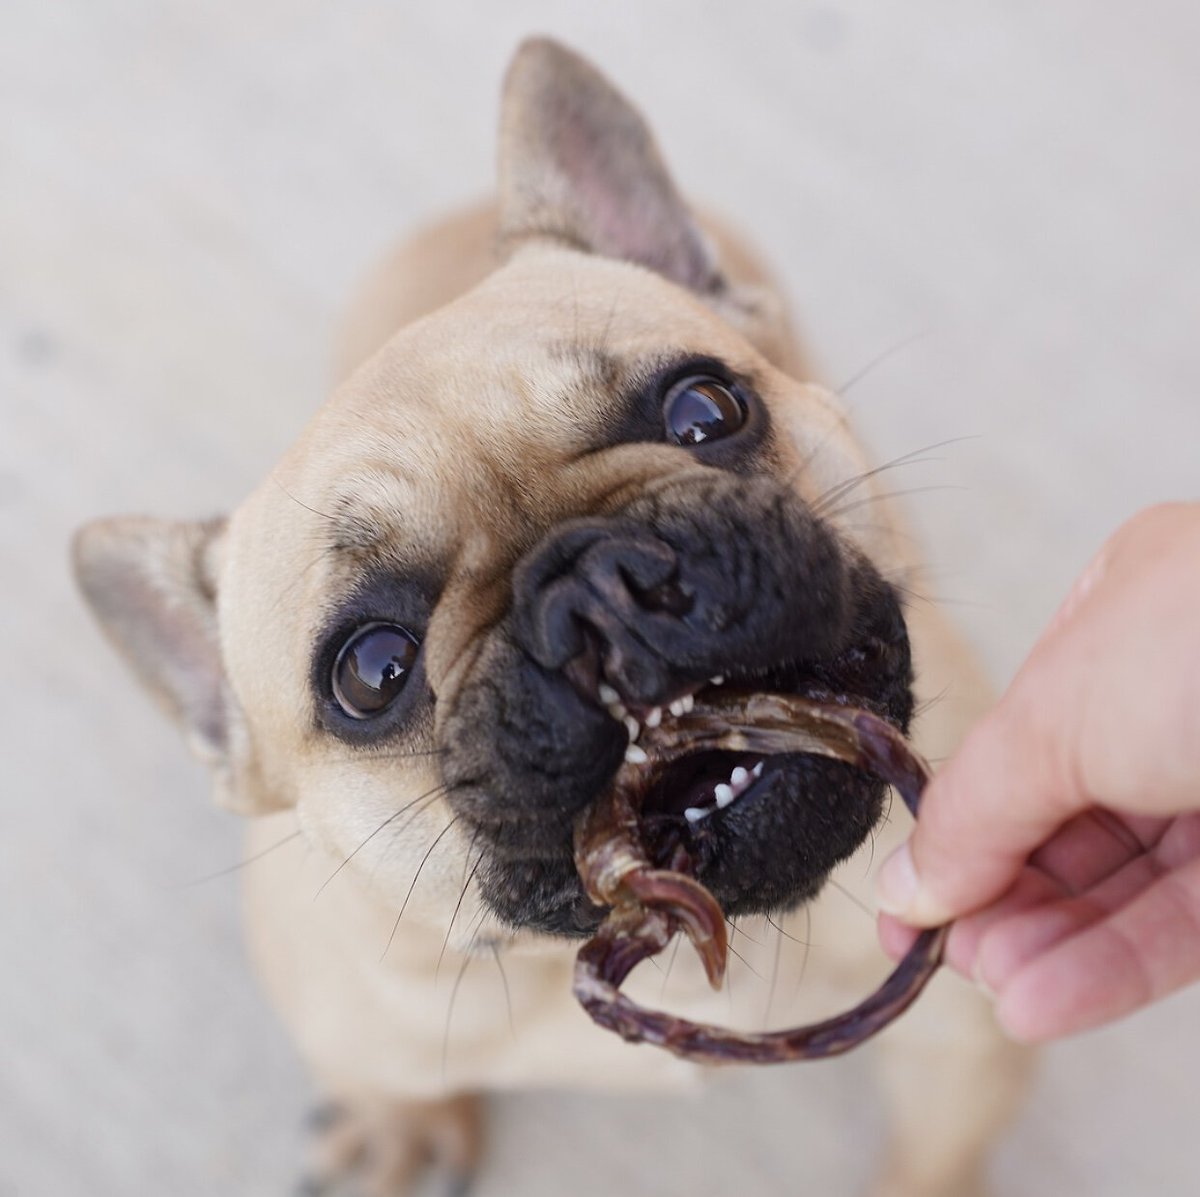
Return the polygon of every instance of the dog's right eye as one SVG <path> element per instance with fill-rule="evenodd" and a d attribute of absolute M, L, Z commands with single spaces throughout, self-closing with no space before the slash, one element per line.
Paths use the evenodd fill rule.
<path fill-rule="evenodd" d="M 663 410 L 668 437 L 678 445 L 694 446 L 729 436 L 741 428 L 746 421 L 746 407 L 741 399 L 730 386 L 713 377 L 701 376 L 685 379 L 674 386 L 667 395 Z"/>
<path fill-rule="evenodd" d="M 414 666 L 420 644 L 410 632 L 396 624 L 376 622 L 357 629 L 342 646 L 333 665 L 331 683 L 335 699 L 346 714 L 357 719 L 367 719 L 382 712 L 400 695 Z"/>

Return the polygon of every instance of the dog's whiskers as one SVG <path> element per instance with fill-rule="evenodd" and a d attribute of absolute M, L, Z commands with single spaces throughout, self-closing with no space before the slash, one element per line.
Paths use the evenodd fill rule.
<path fill-rule="evenodd" d="M 880 822 L 884 824 L 890 824 L 891 820 L 891 814 L 894 804 L 895 790 L 889 787 L 887 792 L 886 803 Z"/>
<path fill-rule="evenodd" d="M 737 959 L 741 961 L 750 972 L 761 981 L 766 982 L 766 978 L 764 978 L 760 972 L 751 965 L 747 958 L 739 952 L 729 942 L 728 949 Z"/>
<path fill-rule="evenodd" d="M 402 918 L 425 864 L 441 840 L 459 820 L 461 816 L 455 814 L 434 839 L 422 857 L 393 926 L 391 933 L 380 958 L 381 962 L 386 956 L 393 942 Z"/>
<path fill-rule="evenodd" d="M 815 515 L 823 515 L 827 507 L 871 479 L 884 473 L 907 466 L 940 461 L 944 459 L 925 457 L 927 453 L 938 446 L 934 445 L 915 450 L 880 465 L 850 476 L 829 487 L 812 501 L 811 507 Z M 822 444 L 809 453 L 790 475 L 785 478 L 784 485 L 790 488 L 814 460 Z"/>
<path fill-rule="evenodd" d="M 840 386 L 834 387 L 833 394 L 838 397 L 847 415 L 853 410 L 854 405 L 845 401 L 848 393 L 879 366 L 901 350 L 929 335 L 932 329 L 914 333 L 887 347 L 877 354 Z M 833 434 L 833 429 L 829 429 L 805 456 L 803 461 L 785 484 L 789 486 L 816 460 L 818 455 L 829 443 L 829 439 Z"/>
<path fill-rule="evenodd" d="M 442 783 L 430 790 L 419 796 L 392 813 L 377 827 L 354 849 L 342 861 L 321 885 L 313 896 L 314 902 L 339 873 L 381 832 L 397 818 L 419 802 L 432 797 L 445 788 Z"/>
<path fill-rule="evenodd" d="M 787 931 L 768 914 L 765 917 L 767 923 L 777 931 L 780 935 L 805 948 L 810 946 L 807 942 L 796 937 Z M 811 917 L 806 907 L 806 916 Z"/>
<path fill-rule="evenodd" d="M 434 979 L 436 983 L 440 971 L 440 967 L 448 946 L 455 922 L 460 911 L 466 895 L 481 863 L 486 849 L 480 852 L 464 882 L 457 901 L 440 950 L 435 970 Z M 478 828 L 466 855 L 468 860 L 474 844 L 479 832 Z"/>
<path fill-rule="evenodd" d="M 926 712 L 947 698 L 951 690 L 951 686 L 948 682 L 937 694 L 933 695 L 916 705 L 912 716 L 916 717 Z"/>
<path fill-rule="evenodd" d="M 847 400 L 847 393 L 880 365 L 901 350 L 921 337 L 928 335 L 928 331 L 917 334 L 913 334 L 889 346 L 870 359 L 841 386 L 833 388 L 832 392 L 838 399 L 848 416 L 854 409 L 854 404 Z M 829 443 L 834 431 L 831 427 L 809 451 L 792 475 L 786 480 L 785 485 L 791 486 L 795 481 L 812 463 Z"/>
<path fill-rule="evenodd" d="M 909 347 L 929 337 L 932 333 L 933 329 L 924 329 L 911 334 L 899 341 L 892 344 L 879 352 L 849 378 L 835 389 L 834 393 L 840 398 L 844 398 L 849 391 L 868 376 L 879 366 Z"/>
<path fill-rule="evenodd" d="M 501 978 L 506 1004 L 509 1030 L 513 1040 L 517 1040 L 511 996 L 507 974 L 503 964 L 500 951 L 498 946 L 494 941 L 489 945 Z"/>
<path fill-rule="evenodd" d="M 475 846 L 482 831 L 482 826 L 478 826 L 475 831 L 468 845 L 467 851 L 464 855 L 463 877 L 464 890 L 469 885 L 471 877 L 475 874 L 473 868 L 470 877 L 467 873 L 467 862 L 474 850 Z M 479 860 L 477 860 L 475 868 L 478 867 L 479 862 L 482 858 L 483 853 L 481 852 Z"/>
<path fill-rule="evenodd" d="M 393 846 L 413 823 L 433 805 L 446 791 L 446 787 L 437 787 L 422 799 L 416 799 L 421 804 L 413 810 L 409 817 L 390 831 L 387 842 L 378 856 L 371 870 L 371 877 L 375 877 L 386 859 Z"/>
<path fill-rule="evenodd" d="M 681 935 L 677 933 L 670 957 L 664 975 L 659 998 L 660 1002 L 665 999 L 665 994 L 668 982 L 677 957 L 682 939 Z"/>
<path fill-rule="evenodd" d="M 235 873 L 260 860 L 304 834 L 299 828 L 292 832 L 275 843 L 232 865 L 192 880 L 182 883 L 174 888 L 185 889 Z"/>
<path fill-rule="evenodd" d="M 979 438 L 967 435 L 947 439 L 920 447 L 845 479 L 829 488 L 811 503 L 815 514 L 822 515 L 835 503 L 869 480 L 896 469 L 919 464 L 941 463 L 945 458 L 928 456 L 934 451 Z M 788 481 L 792 482 L 811 460 L 811 455 L 804 464 Z"/>
<path fill-rule="evenodd" d="M 843 516 L 850 512 L 872 504 L 925 493 L 952 491 L 967 491 L 968 487 L 957 484 L 934 484 L 902 489 L 897 491 L 883 492 L 861 498 L 834 509 L 825 508 L 818 513 L 829 519 L 835 519 Z"/>
<path fill-rule="evenodd" d="M 771 1009 L 778 981 L 783 937 L 781 932 L 776 935 L 767 997 L 762 1016 L 762 1025 L 765 1031 L 769 1024 Z"/>
<path fill-rule="evenodd" d="M 953 605 L 986 608 L 987 604 L 941 594 L 929 594 L 915 588 L 912 582 L 928 580 L 932 581 L 935 576 L 952 574 L 956 571 L 934 568 L 927 565 L 906 564 L 880 574 L 899 594 L 910 600 L 934 606 Z M 887 530 L 883 525 L 865 525 L 856 521 L 852 526 L 855 530 L 872 529 L 882 532 Z"/>
<path fill-rule="evenodd" d="M 901 594 L 912 601 L 921 603 L 934 607 L 950 606 L 980 610 L 993 610 L 995 605 L 984 602 L 960 598 L 947 595 L 922 593 L 900 584 L 892 583 L 893 587 Z"/>
<path fill-rule="evenodd" d="M 803 944 L 803 951 L 800 968 L 789 1004 L 794 1004 L 802 986 L 808 965 L 811 947 L 812 927 L 811 909 L 807 904 L 804 908 L 806 927 L 804 941 L 796 941 Z"/>
<path fill-rule="evenodd" d="M 463 955 L 462 963 L 455 978 L 448 1002 L 446 1020 L 444 1030 L 441 1061 L 442 1079 L 444 1084 L 446 1079 L 447 1071 L 449 1041 L 452 1017 L 459 989 L 466 972 L 473 958 L 472 953 L 476 937 L 482 924 L 482 917 Z"/>
<path fill-rule="evenodd" d="M 729 1018 L 732 1023 L 735 1010 L 733 977 L 731 968 L 727 968 L 725 972 L 725 990 L 728 1002 Z"/>
<path fill-rule="evenodd" d="M 828 883 L 830 885 L 842 894 L 872 920 L 876 918 L 877 912 L 850 890 L 834 878 L 829 878 Z"/>
<path fill-rule="evenodd" d="M 725 920 L 733 931 L 730 938 L 739 933 L 756 946 L 762 946 L 761 941 L 755 939 L 746 932 L 743 927 L 736 925 L 733 920 L 726 916 Z"/>

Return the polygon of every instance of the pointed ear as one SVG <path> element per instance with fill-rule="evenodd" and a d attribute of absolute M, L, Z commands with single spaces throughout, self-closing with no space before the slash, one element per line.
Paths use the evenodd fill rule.
<path fill-rule="evenodd" d="M 181 729 L 194 753 L 214 770 L 217 802 L 237 814 L 261 814 L 287 806 L 287 801 L 264 786 L 258 775 L 241 709 L 226 681 L 217 626 L 217 566 L 226 528 L 224 518 L 195 523 L 127 516 L 88 523 L 73 536 L 72 557 L 77 583 L 107 637 L 140 681 Z"/>
<path fill-rule="evenodd" d="M 226 521 L 178 522 L 131 517 L 98 520 L 77 531 L 73 544 L 73 564 L 78 585 L 109 640 L 170 717 L 180 726 L 193 753 L 216 770 L 218 801 L 239 813 L 253 814 L 281 804 L 263 796 L 249 782 L 252 771 L 245 747 L 246 738 L 237 704 L 226 683 L 220 650 L 217 619 L 217 558 L 223 539 Z"/>
<path fill-rule="evenodd" d="M 723 286 L 713 254 L 675 188 L 650 131 L 636 109 L 590 64 L 552 39 L 535 38 L 521 44 L 508 71 L 503 94 L 499 160 L 500 226 L 504 246 L 529 236 L 554 237 L 602 255 L 636 262 L 696 291 L 710 292 Z"/>
<path fill-rule="evenodd" d="M 229 741 L 224 679 L 217 634 L 215 553 L 224 531 L 224 519 L 204 522 L 176 522 L 132 517 L 97 520 L 77 531 L 73 544 L 73 562 L 78 585 L 107 637 L 170 717 L 182 727 L 195 754 L 207 763 L 216 765 L 227 758 Z"/>

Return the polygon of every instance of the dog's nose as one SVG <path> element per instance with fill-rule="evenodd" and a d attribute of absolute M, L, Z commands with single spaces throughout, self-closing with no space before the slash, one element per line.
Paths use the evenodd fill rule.
<path fill-rule="evenodd" d="M 514 613 L 517 635 L 525 650 L 544 668 L 558 671 L 573 663 L 568 672 L 578 686 L 594 694 L 603 675 L 632 701 L 653 702 L 666 685 L 664 665 L 652 648 L 656 626 L 683 621 L 692 609 L 695 597 L 681 577 L 676 551 L 649 532 L 619 530 L 589 524 L 569 529 L 551 539 L 518 567 L 514 575 Z"/>

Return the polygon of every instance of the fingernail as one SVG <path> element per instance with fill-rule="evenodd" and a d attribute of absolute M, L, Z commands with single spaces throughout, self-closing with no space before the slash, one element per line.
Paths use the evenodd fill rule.
<path fill-rule="evenodd" d="M 908 842 L 895 850 L 882 866 L 876 880 L 876 900 L 882 911 L 901 918 L 909 909 L 917 895 L 918 881 Z"/>

